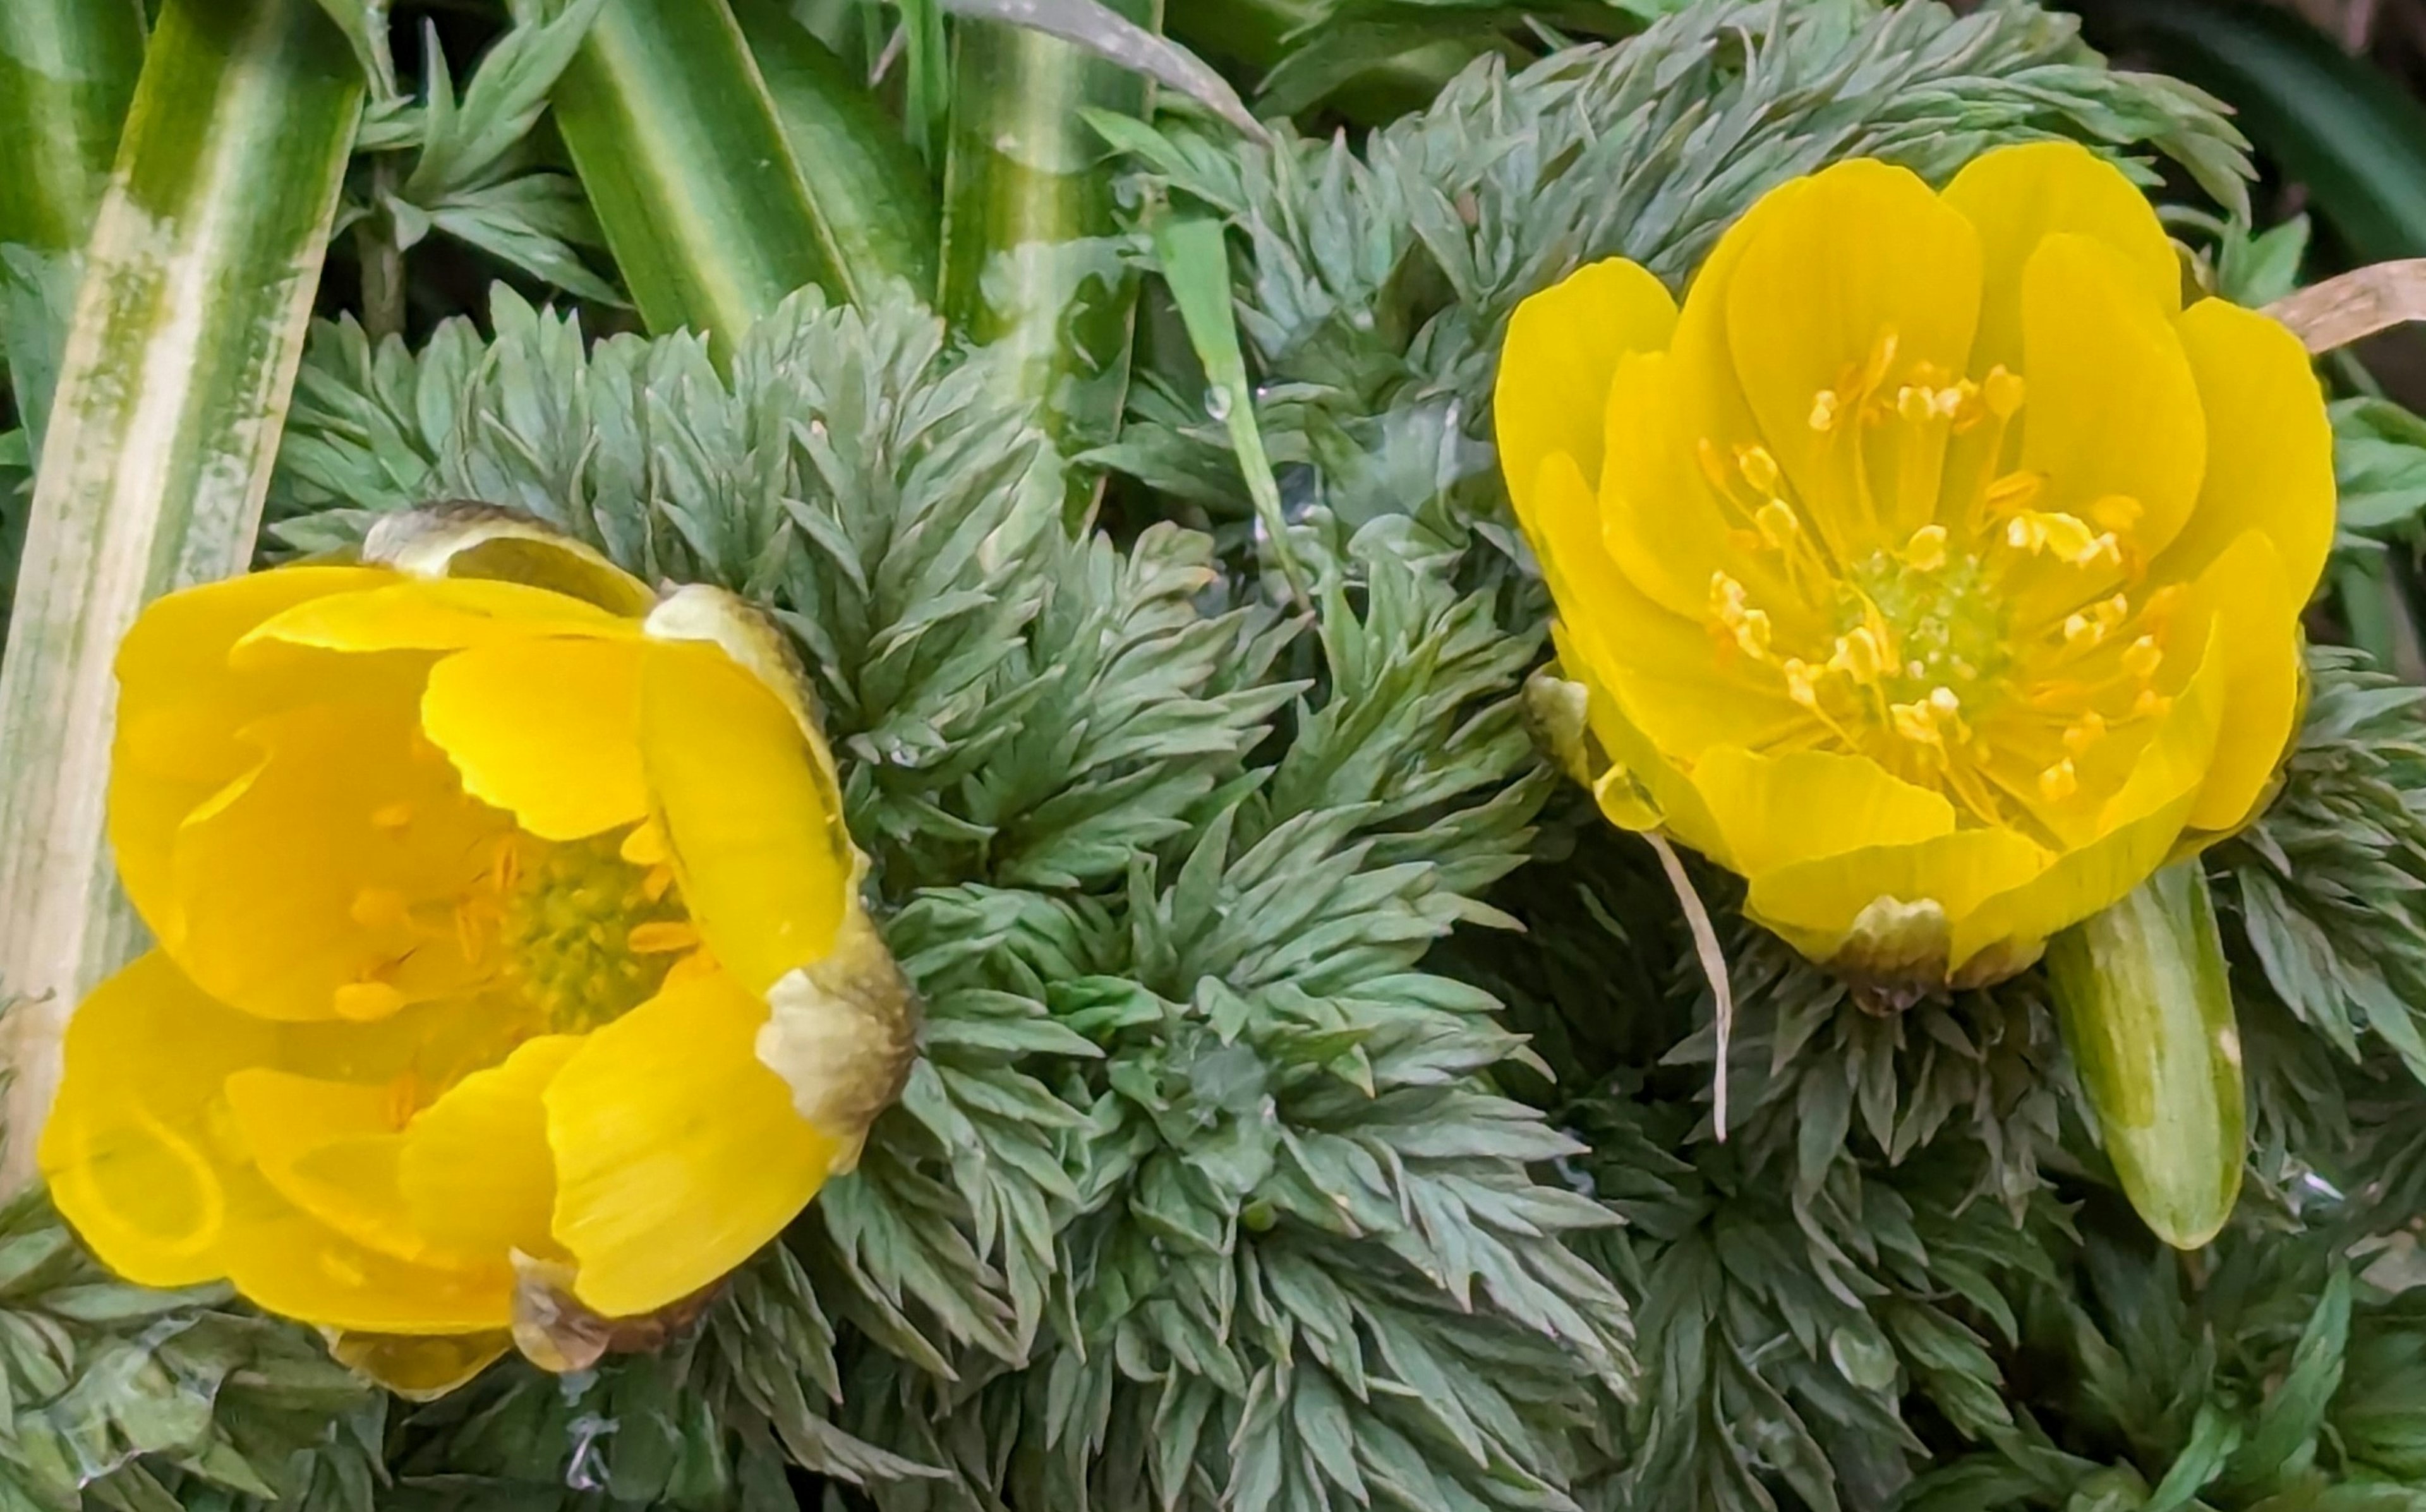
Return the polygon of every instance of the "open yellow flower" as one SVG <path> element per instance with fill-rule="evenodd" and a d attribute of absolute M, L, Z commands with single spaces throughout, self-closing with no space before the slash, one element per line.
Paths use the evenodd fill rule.
<path fill-rule="evenodd" d="M 339 1351 L 399 1384 L 441 1389 L 517 1341 L 542 1364 L 586 1363 L 619 1321 L 682 1304 L 771 1238 L 859 1149 L 869 1121 L 898 1090 L 909 1053 L 908 998 L 856 898 L 859 859 L 842 824 L 833 768 L 780 646 L 753 614 L 712 588 L 655 595 L 593 555 L 493 511 L 389 521 L 356 565 L 290 567 L 177 593 L 148 608 L 122 644 L 109 828 L 125 888 L 158 944 L 81 1004 L 67 1031 L 64 1080 L 39 1150 L 57 1205 L 105 1263 L 134 1281 L 169 1288 L 225 1278 L 259 1306 L 346 1335 Z"/>
<path fill-rule="evenodd" d="M 1615 824 L 1665 830 L 1748 879 L 1748 912 L 1808 955 L 1886 998 L 2000 978 L 2034 960 L 2047 937 L 2122 898 L 2169 858 L 2243 826 L 2264 803 L 2292 735 L 2304 683 L 2298 616 L 2321 571 L 2334 527 L 2332 446 L 2321 394 L 2299 341 L 2273 321 L 2211 298 L 2184 308 L 2178 260 L 2148 202 L 2118 170 L 2074 144 L 2038 144 L 1985 153 L 1938 194 L 1902 169 L 1855 160 L 1772 189 L 1722 239 L 1679 308 L 1653 275 L 1623 260 L 1593 265 L 1524 304 L 1512 321 L 1495 400 L 1503 470 L 1556 602 L 1559 668 L 1579 687 L 1567 753 Z"/>

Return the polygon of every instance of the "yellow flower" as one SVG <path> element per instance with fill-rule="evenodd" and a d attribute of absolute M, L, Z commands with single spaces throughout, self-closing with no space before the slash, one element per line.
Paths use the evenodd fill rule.
<path fill-rule="evenodd" d="M 769 1240 L 859 1149 L 869 1121 L 898 1089 L 909 1054 L 908 998 L 855 898 L 860 859 L 842 825 L 833 768 L 780 646 L 756 617 L 717 590 L 687 587 L 660 600 L 596 556 L 497 512 L 460 511 L 388 521 L 355 565 L 290 567 L 173 594 L 146 610 L 122 644 L 109 824 L 123 883 L 157 945 L 81 1004 L 67 1031 L 64 1078 L 39 1150 L 57 1205 L 105 1263 L 133 1281 L 170 1288 L 225 1278 L 258 1306 L 339 1333 L 339 1353 L 400 1384 L 443 1390 L 516 1341 L 543 1364 L 586 1364 L 626 1321 L 681 1305 Z"/>
<path fill-rule="evenodd" d="M 1997 979 L 2033 961 L 2048 936 L 2116 902 L 2171 857 L 2237 829 L 2264 803 L 2292 735 L 2304 683 L 2297 618 L 2321 571 L 2335 525 L 2331 440 L 2321 392 L 2298 340 L 2273 321 L 2210 298 L 2183 308 L 2179 262 L 2149 204 L 2119 171 L 2073 144 L 2035 144 L 1982 155 L 1939 195 L 1904 169 L 1858 160 L 1776 187 L 1722 237 L 1679 308 L 1648 271 L 1621 260 L 1589 266 L 1518 309 L 1504 351 L 1495 407 L 1504 471 L 1556 603 L 1559 668 L 1581 688 L 1567 753 L 1615 824 L 1665 830 L 1748 879 L 1748 912 L 1811 957 L 1886 997 Z"/>

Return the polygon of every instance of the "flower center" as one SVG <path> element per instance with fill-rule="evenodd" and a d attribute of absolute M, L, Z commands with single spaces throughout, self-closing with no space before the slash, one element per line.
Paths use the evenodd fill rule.
<path fill-rule="evenodd" d="M 2122 726 L 2149 726 L 2170 704 L 2156 689 L 2175 588 L 2137 590 L 2139 501 L 2114 494 L 2078 512 L 2040 507 L 2047 480 L 2012 464 L 2026 383 L 2000 365 L 1975 381 L 1923 362 L 1899 362 L 1896 332 L 1882 331 L 1864 360 L 1815 394 L 1792 476 L 1764 445 L 1701 442 L 1701 466 L 1727 515 L 1742 571 L 1712 573 L 1707 625 L 1722 659 L 1748 658 L 1774 676 L 1813 722 L 1777 744 L 1865 753 L 1905 779 L 1941 789 L 1974 821 L 2052 830 L 2046 812 L 2079 790 L 2079 761 Z"/>
<path fill-rule="evenodd" d="M 652 828 L 645 824 L 633 831 L 568 843 L 545 843 L 518 833 L 502 841 L 489 875 L 462 907 L 475 932 L 484 916 L 490 921 L 498 972 L 538 1010 L 552 1033 L 580 1033 L 615 1020 L 655 995 L 677 960 L 700 942 L 680 903 Z"/>

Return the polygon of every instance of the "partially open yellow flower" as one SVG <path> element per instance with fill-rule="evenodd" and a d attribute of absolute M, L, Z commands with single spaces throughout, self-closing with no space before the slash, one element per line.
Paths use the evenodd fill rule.
<path fill-rule="evenodd" d="M 2070 143 L 1990 152 L 1938 195 L 1907 170 L 1852 161 L 1771 190 L 1722 239 L 1679 308 L 1653 275 L 1623 260 L 1595 264 L 1524 304 L 1512 322 L 1495 400 L 1504 471 L 1557 603 L 1559 668 L 1577 685 L 1567 752 L 1616 824 L 1665 830 L 1749 879 L 1748 911 L 1809 956 L 1887 996 L 1994 980 L 2031 962 L 2049 935 L 2116 902 L 2173 855 L 2239 828 L 2263 804 L 2291 738 L 2304 683 L 2298 616 L 2321 573 L 2335 525 L 2331 440 L 2321 392 L 2298 340 L 2272 320 L 2211 298 L 2183 308 L 2181 265 L 2150 204 L 2118 170 Z"/>
<path fill-rule="evenodd" d="M 158 947 L 92 992 L 70 1021 L 63 1082 L 39 1151 L 57 1205 L 105 1262 L 133 1281 L 168 1288 L 224 1278 L 261 1307 L 345 1334 L 340 1352 L 403 1384 L 441 1389 L 517 1340 L 543 1364 L 583 1363 L 623 1320 L 679 1305 L 768 1242 L 859 1149 L 870 1120 L 898 1088 L 909 1053 L 908 998 L 855 896 L 859 858 L 843 827 L 833 766 L 780 646 L 753 614 L 712 588 L 655 595 L 596 556 L 494 512 L 399 518 L 374 534 L 362 565 L 289 567 L 170 595 L 146 611 L 124 641 L 109 821 L 122 879 Z"/>

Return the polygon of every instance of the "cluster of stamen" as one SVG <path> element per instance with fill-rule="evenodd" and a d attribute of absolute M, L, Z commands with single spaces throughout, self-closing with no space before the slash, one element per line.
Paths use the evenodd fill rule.
<path fill-rule="evenodd" d="M 1812 476 L 1789 479 L 1774 455 L 1759 444 L 1700 443 L 1701 467 L 1731 519 L 1731 539 L 1762 592 L 1723 570 L 1711 576 L 1707 622 L 1722 656 L 1745 658 L 1774 673 L 1789 699 L 1813 717 L 1826 744 L 1872 756 L 1903 777 L 1939 788 L 1981 823 L 2034 825 L 2033 805 L 2061 805 L 2079 792 L 2081 758 L 2118 727 L 2161 714 L 2168 702 L 2157 687 L 2176 587 L 2140 597 L 2113 586 L 2135 575 L 2140 502 L 2120 494 L 2098 499 L 2080 514 L 2040 507 L 2046 479 L 2008 464 L 2027 391 L 2023 378 L 1998 364 L 1976 381 L 1924 362 L 1899 363 L 1897 335 L 1885 331 L 1864 361 L 1813 397 L 1806 422 L 1817 442 Z M 1983 723 L 1994 715 L 1999 738 L 2044 729 L 2028 747 L 2055 751 L 2020 793 L 2001 776 Z M 2017 623 L 2017 604 L 2073 596 L 2075 604 L 2046 624 Z M 1928 521 L 1903 533 L 1889 521 Z"/>
<path fill-rule="evenodd" d="M 579 1033 L 612 1021 L 647 1001 L 700 945 L 700 936 L 683 909 L 661 833 L 651 821 L 623 830 L 566 844 L 542 841 L 516 829 L 496 837 L 471 861 L 469 882 L 455 898 L 412 905 L 390 889 L 367 888 L 358 893 L 351 909 L 355 922 L 384 936 L 414 941 L 397 957 L 337 991 L 335 1006 L 341 1017 L 363 1020 L 383 1017 L 402 1005 L 402 995 L 389 979 L 410 954 L 444 939 L 471 969 L 477 989 L 508 989 L 527 1007 L 537 1032 Z M 375 828 L 396 828 L 412 820 L 407 805 L 389 805 L 371 815 Z"/>

